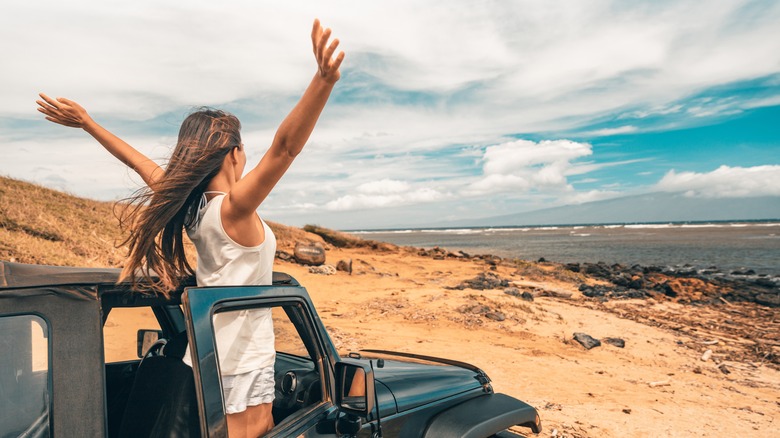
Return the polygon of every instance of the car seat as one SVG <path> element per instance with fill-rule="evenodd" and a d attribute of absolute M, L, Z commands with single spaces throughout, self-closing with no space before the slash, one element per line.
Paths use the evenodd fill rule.
<path fill-rule="evenodd" d="M 169 340 L 162 350 L 162 355 L 148 355 L 143 358 L 138 369 L 121 422 L 119 438 L 154 437 L 173 437 L 177 438 L 200 437 L 200 425 L 193 370 L 182 361 L 187 344 L 187 332 L 182 332 Z"/>

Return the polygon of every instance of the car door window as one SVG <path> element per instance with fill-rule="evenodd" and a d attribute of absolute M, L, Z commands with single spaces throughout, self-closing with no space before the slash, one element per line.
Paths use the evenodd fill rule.
<path fill-rule="evenodd" d="M 138 360 L 137 346 L 138 330 L 142 329 L 155 330 L 160 330 L 160 326 L 151 308 L 147 307 L 118 307 L 111 309 L 103 328 L 105 362 L 109 363 L 134 360 Z"/>
<path fill-rule="evenodd" d="M 272 402 L 274 419 L 277 424 L 289 416 L 323 401 L 323 393 L 320 372 L 298 329 L 289 316 L 294 314 L 296 306 L 275 305 L 222 311 L 215 314 L 213 320 L 217 356 L 223 387 L 223 397 L 226 413 L 236 412 L 236 404 L 245 403 L 249 405 Z M 247 378 L 241 377 L 252 373 L 253 388 L 236 388 Z M 251 394 L 248 399 L 235 400 L 234 393 Z"/>
<path fill-rule="evenodd" d="M 0 436 L 28 436 L 45 437 L 50 436 L 49 420 L 51 393 L 49 374 L 50 365 L 48 325 L 44 319 L 35 315 L 18 315 L 7 317 L 0 317 L 0 370 Z"/>

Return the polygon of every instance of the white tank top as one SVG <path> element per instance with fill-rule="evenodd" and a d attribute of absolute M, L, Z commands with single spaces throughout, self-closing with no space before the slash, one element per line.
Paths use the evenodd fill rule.
<path fill-rule="evenodd" d="M 276 249 L 276 239 L 270 227 L 261 219 L 265 237 L 260 245 L 249 247 L 238 244 L 229 237 L 223 227 L 221 217 L 221 205 L 226 195 L 222 192 L 200 208 L 197 219 L 187 232 L 197 251 L 196 281 L 198 286 L 219 286 L 268 285 L 272 284 L 273 263 Z M 275 359 L 274 332 L 270 309 L 249 309 L 219 313 L 214 316 L 214 327 L 221 375 L 235 375 L 268 367 L 273 367 Z M 189 346 L 184 358 L 185 363 L 191 365 Z"/>

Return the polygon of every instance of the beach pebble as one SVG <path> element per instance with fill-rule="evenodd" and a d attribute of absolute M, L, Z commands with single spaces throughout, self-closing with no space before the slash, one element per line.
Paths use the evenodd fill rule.
<path fill-rule="evenodd" d="M 301 242 L 296 243 L 294 250 L 294 256 L 298 263 L 309 265 L 318 266 L 324 264 L 326 259 L 325 247 L 320 242 Z"/>
<path fill-rule="evenodd" d="M 497 321 L 503 321 L 506 319 L 505 315 L 501 312 L 496 311 L 494 312 L 486 312 L 484 315 L 486 318 Z"/>
<path fill-rule="evenodd" d="M 504 291 L 505 294 L 510 295 L 516 297 L 521 297 L 521 292 L 518 288 L 514 287 L 509 287 L 511 288 L 506 288 Z"/>
<path fill-rule="evenodd" d="M 594 338 L 587 334 L 580 332 L 575 332 L 573 335 L 574 340 L 581 344 L 584 347 L 589 350 L 593 348 L 601 345 L 601 342 L 597 339 Z"/>
<path fill-rule="evenodd" d="M 706 362 L 707 361 L 711 358 L 713 353 L 712 350 L 708 349 L 702 354 L 701 359 L 701 360 Z"/>
<path fill-rule="evenodd" d="M 284 261 L 293 261 L 295 260 L 293 255 L 285 251 L 281 250 L 277 250 L 275 256 L 278 259 Z"/>
<path fill-rule="evenodd" d="M 350 274 L 352 273 L 352 258 L 344 260 L 340 260 L 337 264 L 336 269 L 340 271 L 347 272 Z"/>
<path fill-rule="evenodd" d="M 617 347 L 620 348 L 624 348 L 625 346 L 625 342 L 623 339 L 619 338 L 608 337 L 601 340 L 603 341 L 603 342 Z"/>

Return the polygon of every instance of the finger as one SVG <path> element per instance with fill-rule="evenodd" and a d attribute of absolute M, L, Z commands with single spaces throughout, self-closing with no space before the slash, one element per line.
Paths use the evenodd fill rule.
<path fill-rule="evenodd" d="M 62 97 L 60 97 L 56 99 L 59 102 L 65 104 L 72 107 L 74 102 L 69 99 Z"/>
<path fill-rule="evenodd" d="M 317 47 L 316 46 L 319 38 L 318 38 L 321 33 L 321 26 L 319 20 L 315 18 L 312 28 L 311 36 L 312 38 L 313 46 Z"/>
<path fill-rule="evenodd" d="M 331 29 L 325 29 L 320 37 L 317 48 L 317 58 L 320 63 L 322 63 L 323 55 L 326 45 L 331 33 Z"/>
<path fill-rule="evenodd" d="M 345 53 L 343 51 L 338 54 L 336 58 L 331 65 L 330 70 L 331 71 L 335 72 L 339 69 L 342 62 L 345 57 Z"/>
<path fill-rule="evenodd" d="M 320 38 L 322 34 L 322 28 L 318 19 L 315 20 L 312 30 L 312 46 L 315 57 L 317 54 L 317 49 Z"/>
<path fill-rule="evenodd" d="M 65 126 L 70 126 L 66 123 L 65 123 L 59 119 L 53 117 L 47 116 L 45 119 L 51 122 Z"/>
<path fill-rule="evenodd" d="M 56 116 L 60 115 L 55 111 L 57 110 L 47 106 L 45 107 L 39 107 L 38 110 L 47 115 Z"/>
<path fill-rule="evenodd" d="M 331 62 L 332 56 L 339 44 L 339 40 L 338 39 L 334 39 L 333 41 L 328 47 L 324 54 L 323 60 L 327 63 L 326 64 Z"/>
<path fill-rule="evenodd" d="M 54 107 L 55 108 L 59 108 L 59 105 L 57 101 L 46 95 L 42 93 L 40 93 L 39 96 L 50 105 Z"/>

